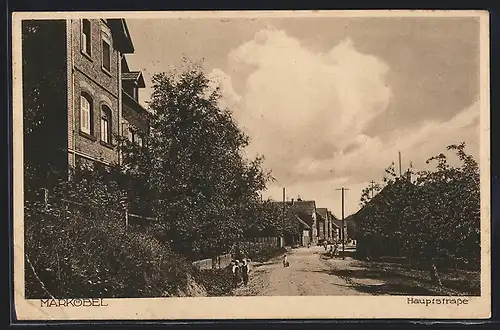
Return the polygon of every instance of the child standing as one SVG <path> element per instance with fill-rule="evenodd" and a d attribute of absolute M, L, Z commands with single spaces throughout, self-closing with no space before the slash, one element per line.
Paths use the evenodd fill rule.
<path fill-rule="evenodd" d="M 249 276 L 249 265 L 247 259 L 243 259 L 242 269 L 241 267 L 242 272 L 243 282 L 245 286 L 248 284 Z"/>
<path fill-rule="evenodd" d="M 284 267 L 288 267 L 289 266 L 287 256 L 285 253 L 283 256 L 283 265 Z"/>
<path fill-rule="evenodd" d="M 236 261 L 233 261 L 232 269 L 233 279 L 233 286 L 234 288 L 238 287 L 240 280 L 240 269 L 238 260 L 234 260 Z"/>

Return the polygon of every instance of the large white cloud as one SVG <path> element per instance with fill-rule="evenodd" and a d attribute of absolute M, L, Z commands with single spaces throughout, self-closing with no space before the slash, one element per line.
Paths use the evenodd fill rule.
<path fill-rule="evenodd" d="M 410 128 L 404 128 L 379 137 L 371 137 L 365 134 L 365 130 L 371 121 L 386 110 L 393 94 L 385 79 L 390 67 L 381 60 L 371 55 L 359 53 L 350 39 L 346 39 L 326 52 L 314 52 L 281 30 L 267 29 L 257 33 L 254 38 L 235 49 L 229 55 L 230 71 L 233 77 L 218 69 L 211 72 L 212 77 L 218 81 L 229 106 L 233 109 L 238 122 L 251 138 L 250 154 L 262 154 L 266 157 L 265 166 L 271 169 L 277 181 L 275 185 L 270 186 L 268 194 L 276 198 L 281 198 L 281 186 L 287 186 L 291 197 L 301 194 L 304 198 L 315 199 L 324 206 L 335 205 L 334 210 L 340 207 L 334 197 L 334 189 L 343 184 L 350 185 L 351 197 L 346 208 L 348 213 L 356 211 L 360 192 L 371 179 L 378 180 L 383 174 L 383 169 L 397 159 L 398 150 L 402 151 L 405 167 L 411 160 L 415 166 L 424 165 L 426 159 L 444 150 L 446 145 L 464 140 L 477 150 L 478 136 L 478 103 L 466 109 L 450 120 L 442 123 L 430 121 Z M 240 67 L 252 67 L 239 96 L 235 91 L 233 84 Z"/>

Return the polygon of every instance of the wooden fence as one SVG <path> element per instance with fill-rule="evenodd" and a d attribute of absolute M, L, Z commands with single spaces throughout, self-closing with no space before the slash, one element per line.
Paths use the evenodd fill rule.
<path fill-rule="evenodd" d="M 284 241 L 283 237 L 258 237 L 248 240 L 247 239 L 247 243 L 252 243 L 265 246 L 269 246 L 280 247 L 278 248 L 284 247 Z"/>
<path fill-rule="evenodd" d="M 43 204 L 46 209 L 50 204 L 61 205 L 64 212 L 70 212 L 69 207 L 70 206 L 86 213 L 90 214 L 99 206 L 97 202 L 89 200 L 89 204 L 79 202 L 72 200 L 50 196 L 48 189 L 42 188 L 38 194 L 38 200 L 43 203 Z M 110 212 L 113 213 L 123 220 L 126 231 L 133 228 L 131 227 L 149 225 L 147 224 L 158 222 L 158 218 L 154 217 L 149 217 L 131 213 L 129 213 L 127 205 L 123 202 L 121 211 L 109 209 Z"/>
<path fill-rule="evenodd" d="M 230 265 L 232 259 L 231 254 L 223 254 L 225 255 L 221 255 L 214 258 L 210 258 L 196 261 L 192 263 L 194 267 L 198 268 L 200 270 L 221 269 L 223 269 Z"/>

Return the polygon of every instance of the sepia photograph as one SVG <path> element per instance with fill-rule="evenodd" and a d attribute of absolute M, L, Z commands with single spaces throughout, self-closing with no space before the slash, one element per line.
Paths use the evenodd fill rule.
<path fill-rule="evenodd" d="M 22 320 L 129 319 L 326 318 L 490 318 L 489 41 L 488 13 L 479 11 L 297 11 L 265 12 L 157 12 L 17 13 L 13 14 L 14 256 L 16 315 Z"/>

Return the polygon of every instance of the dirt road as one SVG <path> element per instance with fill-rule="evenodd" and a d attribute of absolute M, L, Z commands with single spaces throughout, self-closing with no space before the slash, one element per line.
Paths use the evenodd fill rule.
<path fill-rule="evenodd" d="M 238 296 L 244 296 L 255 295 L 266 296 L 331 295 L 361 295 L 365 294 L 354 289 L 355 284 L 340 277 L 333 274 L 330 272 L 338 266 L 345 266 L 346 261 L 341 259 L 332 261 L 322 259 L 320 255 L 326 251 L 321 247 L 313 247 L 294 249 L 289 253 L 288 258 L 290 265 L 288 268 L 283 267 L 282 260 L 278 258 L 264 264 L 256 265 L 252 270 L 250 274 L 250 280 L 247 287 L 241 287 L 235 290 L 234 294 Z"/>

